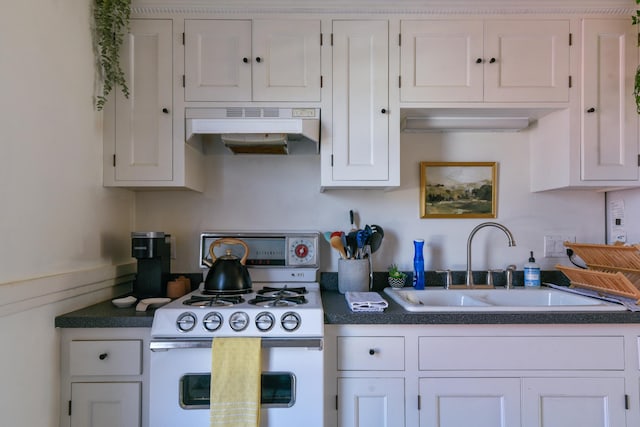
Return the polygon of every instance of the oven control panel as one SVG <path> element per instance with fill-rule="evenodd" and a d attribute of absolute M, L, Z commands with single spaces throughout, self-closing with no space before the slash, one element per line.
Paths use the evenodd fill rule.
<path fill-rule="evenodd" d="M 200 268 L 207 268 L 206 262 L 210 262 L 209 248 L 213 243 L 222 238 L 231 237 L 241 240 L 246 243 L 249 249 L 246 265 L 252 267 L 319 268 L 319 233 L 313 232 L 203 232 L 200 238 Z M 216 247 L 214 252 L 216 256 L 224 255 L 227 249 L 238 258 L 242 258 L 244 254 L 244 248 L 240 245 L 233 245 L 221 244 Z"/>

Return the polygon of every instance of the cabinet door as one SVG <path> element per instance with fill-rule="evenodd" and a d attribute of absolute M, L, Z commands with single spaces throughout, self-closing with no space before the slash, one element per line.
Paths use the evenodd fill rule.
<path fill-rule="evenodd" d="M 523 427 L 602 427 L 625 426 L 626 422 L 625 411 L 625 391 L 623 378 L 524 378 L 523 383 Z"/>
<path fill-rule="evenodd" d="M 581 150 L 582 151 L 581 176 L 583 180 L 638 180 L 638 115 L 634 104 L 633 90 L 635 70 L 638 63 L 637 32 L 629 23 L 627 19 L 611 20 L 587 20 L 583 20 L 583 66 Z"/>
<path fill-rule="evenodd" d="M 365 180 L 377 180 L 384 181 L 389 179 L 389 134 L 388 103 L 388 21 L 333 21 L 333 157 L 332 178 L 336 181 Z"/>
<path fill-rule="evenodd" d="M 185 101 L 251 101 L 251 70 L 253 61 L 251 47 L 251 20 L 185 20 Z"/>
<path fill-rule="evenodd" d="M 71 427 L 141 427 L 141 383 L 71 383 Z"/>
<path fill-rule="evenodd" d="M 428 102 L 447 101 L 456 102 L 483 101 L 483 21 L 463 21 L 417 20 L 415 21 L 401 21 L 401 100 L 406 102 L 419 101 Z"/>
<path fill-rule="evenodd" d="M 404 379 L 400 378 L 338 378 L 338 427 L 401 427 L 405 425 L 404 411 L 405 413 Z"/>
<path fill-rule="evenodd" d="M 254 20 L 253 25 L 253 101 L 320 101 L 320 20 Z"/>
<path fill-rule="evenodd" d="M 486 427 L 508 427 L 520 425 L 520 379 L 516 378 L 422 378 L 419 383 L 421 400 L 420 415 L 420 427 L 458 427 L 463 426 Z"/>
<path fill-rule="evenodd" d="M 130 24 L 130 33 L 124 38 L 121 62 L 130 93 L 127 99 L 117 87 L 115 91 L 115 181 L 148 180 L 160 181 L 172 179 L 172 71 L 172 20 L 132 20 Z"/>
<path fill-rule="evenodd" d="M 569 20 L 530 20 L 528 21 L 490 21 L 485 23 L 484 57 L 485 62 L 484 75 L 485 80 L 484 99 L 488 102 L 568 102 L 569 92 Z"/>

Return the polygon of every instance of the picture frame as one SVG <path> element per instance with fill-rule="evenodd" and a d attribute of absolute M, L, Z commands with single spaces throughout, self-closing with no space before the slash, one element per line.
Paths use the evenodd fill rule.
<path fill-rule="evenodd" d="M 420 162 L 420 218 L 497 218 L 497 162 Z"/>

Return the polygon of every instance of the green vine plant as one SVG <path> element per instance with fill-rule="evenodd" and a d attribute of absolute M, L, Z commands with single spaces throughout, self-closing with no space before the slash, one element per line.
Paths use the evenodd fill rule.
<path fill-rule="evenodd" d="M 96 98 L 96 108 L 102 111 L 108 96 L 115 87 L 119 86 L 124 96 L 129 98 L 129 92 L 125 76 L 120 63 L 120 52 L 125 35 L 129 30 L 131 7 L 131 0 L 94 0 L 94 16 L 96 51 L 99 68 L 99 74 L 102 85 L 101 93 Z"/>
<path fill-rule="evenodd" d="M 633 92 L 635 100 L 637 112 L 640 114 L 640 64 L 636 70 L 634 82 L 634 92 Z M 640 21 L 640 10 L 636 9 L 635 15 L 632 18 L 632 24 L 637 25 Z M 640 33 L 638 36 L 638 46 L 640 46 Z M 636 0 L 636 5 L 640 4 L 640 0 Z"/>

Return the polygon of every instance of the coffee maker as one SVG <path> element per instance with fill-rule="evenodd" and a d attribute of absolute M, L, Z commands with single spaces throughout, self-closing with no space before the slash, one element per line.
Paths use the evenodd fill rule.
<path fill-rule="evenodd" d="M 171 250 L 170 235 L 163 232 L 131 232 L 132 244 L 132 257 L 137 258 L 137 274 L 133 286 L 133 295 L 138 298 L 159 297 L 165 297 L 167 284 L 169 279 L 170 269 L 170 260 Z"/>

